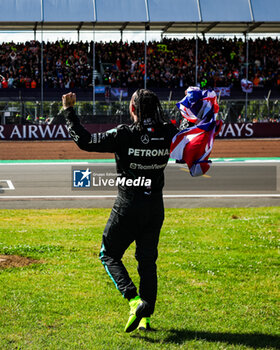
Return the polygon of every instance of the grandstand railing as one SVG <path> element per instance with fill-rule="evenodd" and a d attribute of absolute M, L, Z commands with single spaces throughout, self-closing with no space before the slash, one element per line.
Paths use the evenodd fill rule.
<path fill-rule="evenodd" d="M 40 88 L 34 89 L 16 89 L 0 89 L 0 101 L 8 102 L 9 101 L 41 101 L 41 92 Z M 170 100 L 179 101 L 184 95 L 184 88 L 156 88 L 147 86 L 148 88 L 154 91 L 158 96 L 160 100 Z M 271 99 L 280 99 L 280 92 L 279 88 L 273 87 L 255 87 L 252 93 L 248 94 L 248 100 L 264 99 L 269 95 Z M 69 92 L 70 89 L 46 88 L 44 90 L 44 101 L 61 101 L 61 96 Z M 117 101 L 120 99 L 120 94 L 115 94 L 110 93 L 112 89 L 108 87 L 109 91 L 109 99 L 105 92 L 97 92 L 101 86 L 96 86 L 95 101 Z M 77 98 L 82 101 L 88 101 L 92 102 L 92 89 L 73 88 L 71 91 L 77 94 Z M 245 100 L 246 94 L 239 88 L 231 87 L 229 96 L 221 96 L 221 100 L 225 99 L 228 100 L 234 99 Z M 129 100 L 137 88 L 132 87 L 128 88 L 118 88 L 116 89 L 123 92 L 121 99 L 124 100 Z M 101 88 L 108 88 L 103 86 Z M 104 89 L 99 90 L 103 91 Z"/>
<path fill-rule="evenodd" d="M 220 108 L 218 116 L 226 123 L 251 122 L 280 122 L 280 101 L 276 99 L 264 100 L 249 100 L 247 107 L 247 119 L 245 116 L 245 101 L 244 100 L 222 100 L 219 102 Z M 0 124 L 23 124 L 38 123 L 43 124 L 48 123 L 60 113 L 61 107 L 61 102 L 57 101 L 52 101 L 44 102 L 44 106 L 45 116 L 40 116 L 40 101 L 25 101 L 16 101 L 0 102 Z M 76 105 L 76 113 L 82 118 L 82 122 L 87 124 L 112 123 L 117 124 L 128 123 L 130 119 L 129 114 L 129 101 L 96 101 L 96 114 L 92 115 L 92 102 L 86 101 L 78 101 Z M 182 118 L 176 106 L 176 101 L 163 100 L 161 103 L 166 116 L 170 119 L 178 121 Z"/>

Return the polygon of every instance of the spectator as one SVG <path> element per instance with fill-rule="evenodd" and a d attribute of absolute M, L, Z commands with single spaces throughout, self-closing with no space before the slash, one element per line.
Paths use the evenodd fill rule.
<path fill-rule="evenodd" d="M 8 88 L 8 81 L 4 78 L 3 77 L 2 84 L 2 88 Z"/>
<path fill-rule="evenodd" d="M 165 38 L 160 42 L 149 42 L 147 46 L 147 68 L 144 62 L 144 43 L 122 43 L 116 42 L 104 43 L 100 42 L 95 45 L 96 61 L 107 65 L 103 77 L 103 84 L 118 87 L 142 87 L 146 68 L 147 70 L 147 86 L 154 87 L 184 88 L 195 84 L 195 51 L 196 39 L 169 39 Z M 43 61 L 44 73 L 44 86 L 48 88 L 89 88 L 92 83 L 92 43 L 74 43 L 62 40 L 54 43 L 44 43 Z M 245 59 L 246 55 L 246 44 L 240 39 L 210 38 L 206 41 L 199 39 L 198 69 L 198 82 L 206 87 L 233 86 L 240 87 L 240 80 L 246 77 Z M 34 40 L 23 44 L 7 43 L 0 45 L 0 73 L 3 77 L 1 87 L 33 88 L 40 86 L 41 44 Z M 280 49 L 280 42 L 276 39 L 267 38 L 259 39 L 254 40 L 250 39 L 249 72 L 249 80 L 254 81 L 254 86 L 275 87 L 280 86 L 280 59 L 278 53 Z M 99 69 L 99 64 L 95 67 Z"/>
<path fill-rule="evenodd" d="M 35 79 L 33 77 L 33 80 L 31 82 L 31 88 L 34 89 L 37 87 L 37 83 Z"/>
<path fill-rule="evenodd" d="M 8 79 L 8 88 L 13 88 L 14 79 L 12 74 Z"/>

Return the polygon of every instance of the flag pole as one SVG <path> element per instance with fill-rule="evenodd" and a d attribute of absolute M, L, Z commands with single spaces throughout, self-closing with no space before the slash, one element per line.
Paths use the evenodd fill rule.
<path fill-rule="evenodd" d="M 145 37 L 144 54 L 144 63 L 145 67 L 144 82 L 144 89 L 148 88 L 147 87 L 147 26 L 145 23 Z"/>
<path fill-rule="evenodd" d="M 195 86 L 197 86 L 198 82 L 198 23 L 196 23 L 196 50 L 195 65 Z"/>
<path fill-rule="evenodd" d="M 248 78 L 249 62 L 248 64 L 249 58 L 249 47 L 248 34 L 246 31 L 245 35 L 246 47 L 246 81 L 248 84 Z M 245 121 L 247 121 L 248 105 L 248 92 L 246 88 L 245 106 Z"/>
<path fill-rule="evenodd" d="M 93 107 L 92 111 L 93 113 L 93 117 L 96 113 L 96 107 L 95 90 L 95 56 L 95 26 L 93 26 L 93 44 L 92 51 L 93 55 L 92 62 L 93 65 L 92 70 L 92 97 Z"/>
<path fill-rule="evenodd" d="M 44 46 L 43 41 L 43 31 L 44 13 L 44 0 L 42 0 L 41 3 L 41 102 L 40 111 L 41 117 L 43 117 L 44 109 L 43 105 L 44 97 L 44 76 L 43 55 Z"/>

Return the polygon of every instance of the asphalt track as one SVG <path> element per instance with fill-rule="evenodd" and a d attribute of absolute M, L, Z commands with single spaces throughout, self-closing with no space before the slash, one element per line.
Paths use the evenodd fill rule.
<path fill-rule="evenodd" d="M 22 162 L 0 163 L 0 209 L 33 208 L 72 208 L 111 207 L 114 201 L 117 192 L 116 188 L 100 183 L 101 179 L 117 178 L 114 161 L 107 160 L 106 162 L 97 162 L 91 163 L 82 161 L 68 162 Z M 280 206 L 280 160 L 269 160 L 263 161 L 254 160 L 244 161 L 222 161 L 214 162 L 207 175 L 196 178 L 192 178 L 185 167 L 174 163 L 169 163 L 166 169 L 165 175 L 166 183 L 164 193 L 165 206 L 176 208 L 209 207 L 243 207 Z M 76 189 L 72 188 L 73 180 L 73 171 L 78 169 L 85 171 L 88 167 L 92 173 L 91 185 L 96 184 L 89 189 Z"/>

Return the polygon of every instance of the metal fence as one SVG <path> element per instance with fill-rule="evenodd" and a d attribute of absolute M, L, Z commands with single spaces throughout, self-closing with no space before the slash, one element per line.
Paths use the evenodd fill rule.
<path fill-rule="evenodd" d="M 245 100 L 223 100 L 218 104 L 220 105 L 219 118 L 228 123 L 245 122 L 253 122 L 280 121 L 280 104 L 278 100 L 249 100 L 247 107 L 247 119 L 246 116 L 246 105 Z M 0 102 L 0 124 L 46 123 L 59 114 L 61 107 L 61 103 L 56 101 L 50 102 L 44 102 L 44 117 L 40 115 L 41 105 L 40 101 L 30 101 L 10 102 Z M 119 101 L 109 102 L 95 101 L 96 109 L 95 115 L 92 114 L 92 102 L 85 101 L 81 101 L 76 103 L 76 113 L 82 117 L 83 122 L 90 123 L 124 123 L 129 121 L 129 101 Z M 176 105 L 176 101 L 161 101 L 162 106 L 166 116 L 171 119 L 179 120 L 181 117 Z"/>

